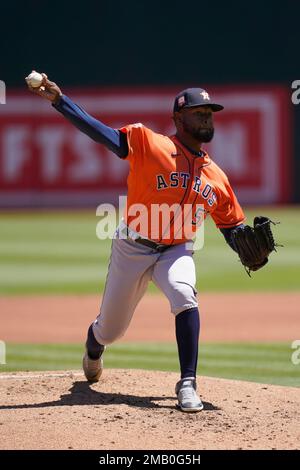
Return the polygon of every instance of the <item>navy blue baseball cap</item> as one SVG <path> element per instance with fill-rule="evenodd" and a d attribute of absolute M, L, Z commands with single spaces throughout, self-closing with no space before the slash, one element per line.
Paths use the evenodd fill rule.
<path fill-rule="evenodd" d="M 174 103 L 173 112 L 177 112 L 184 108 L 187 108 L 199 106 L 207 106 L 211 107 L 212 111 L 215 112 L 223 110 L 224 108 L 222 105 L 215 103 L 211 100 L 210 96 L 206 90 L 199 88 L 189 88 L 180 92 L 176 97 Z"/>

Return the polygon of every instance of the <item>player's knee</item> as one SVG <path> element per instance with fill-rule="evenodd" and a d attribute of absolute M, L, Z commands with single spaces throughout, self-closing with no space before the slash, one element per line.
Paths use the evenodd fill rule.
<path fill-rule="evenodd" d="M 176 285 L 176 289 L 175 294 L 172 298 L 170 304 L 171 302 L 171 309 L 172 313 L 176 315 L 186 310 L 191 308 L 198 307 L 197 292 L 195 288 L 191 285 L 187 283 L 182 282 L 178 282 Z"/>

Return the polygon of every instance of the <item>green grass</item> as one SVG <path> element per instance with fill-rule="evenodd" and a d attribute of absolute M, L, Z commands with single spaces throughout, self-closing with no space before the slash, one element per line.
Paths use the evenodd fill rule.
<path fill-rule="evenodd" d="M 294 351 L 289 344 L 278 343 L 274 344 L 257 344 L 251 343 L 235 344 L 219 344 L 205 343 L 200 346 L 198 370 L 198 374 L 233 379 L 290 386 L 300 387 L 300 365 L 292 365 L 291 356 Z M 81 360 L 83 349 L 83 345 L 56 345 L 52 344 L 44 345 L 7 344 L 7 365 L 0 365 L 0 372 L 19 371 L 80 369 L 81 365 Z M 178 372 L 178 361 L 176 345 L 163 343 L 126 343 L 111 345 L 105 353 L 105 368 L 135 368 L 149 370 L 174 371 Z"/>
<path fill-rule="evenodd" d="M 17 212 L 0 214 L 0 294 L 69 293 L 99 293 L 103 291 L 110 252 L 111 240 L 98 240 L 96 236 L 96 226 L 100 219 L 93 211 L 80 211 L 76 212 Z M 264 214 L 282 223 L 274 228 L 275 238 L 285 246 L 271 255 L 269 264 L 249 279 L 238 261 L 237 256 L 225 243 L 222 235 L 210 219 L 205 225 L 205 244 L 203 249 L 195 253 L 195 260 L 197 268 L 197 287 L 199 291 L 243 291 L 300 290 L 300 208 L 259 208 L 245 211 L 251 225 L 254 215 Z M 150 292 L 157 292 L 156 287 L 150 284 Z"/>

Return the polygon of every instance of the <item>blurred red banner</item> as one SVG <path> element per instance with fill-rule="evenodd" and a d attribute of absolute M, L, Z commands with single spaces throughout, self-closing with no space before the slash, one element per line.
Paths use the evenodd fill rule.
<path fill-rule="evenodd" d="M 120 194 L 126 194 L 127 162 L 123 161 L 76 129 L 47 102 L 34 95 L 16 92 L 8 94 L 7 103 L 0 106 L 0 207 L 37 206 L 80 206 L 110 201 L 115 202 Z M 290 175 L 291 171 L 291 134 L 289 96 L 288 91 L 280 87 L 241 87 L 208 87 L 215 101 L 225 105 L 225 111 L 215 114 L 215 137 L 207 147 L 209 154 L 227 174 L 241 202 L 251 204 L 285 203 L 291 199 Z M 139 122 L 162 134 L 170 135 L 175 132 L 171 116 L 174 97 L 180 89 L 161 89 L 121 90 L 109 89 L 65 91 L 74 101 L 95 117 L 115 128 L 131 123 Z"/>

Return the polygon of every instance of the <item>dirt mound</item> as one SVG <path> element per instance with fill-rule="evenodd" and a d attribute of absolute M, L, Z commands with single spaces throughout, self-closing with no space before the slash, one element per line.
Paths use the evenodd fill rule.
<path fill-rule="evenodd" d="M 205 409 L 198 414 L 185 414 L 175 409 L 174 386 L 179 377 L 174 373 L 115 369 L 105 370 L 102 381 L 92 386 L 86 382 L 81 372 L 0 374 L 0 449 L 94 449 L 101 450 L 124 449 L 239 449 L 299 449 L 300 435 L 300 396 L 299 389 L 202 377 L 198 379 L 198 385 Z"/>

